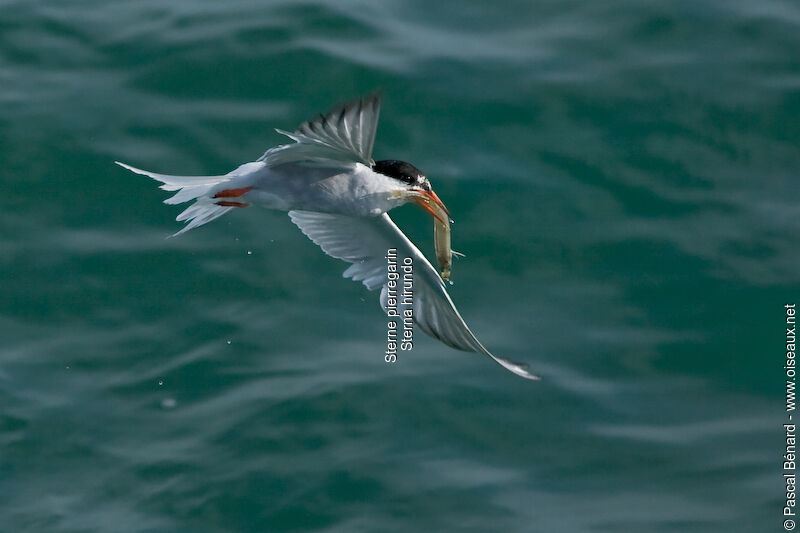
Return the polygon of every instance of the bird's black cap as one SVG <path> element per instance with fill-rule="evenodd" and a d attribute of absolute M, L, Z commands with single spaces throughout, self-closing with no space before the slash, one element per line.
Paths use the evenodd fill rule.
<path fill-rule="evenodd" d="M 410 185 L 416 185 L 422 187 L 427 183 L 427 179 L 421 171 L 413 165 L 404 161 L 394 160 L 383 160 L 375 162 L 372 168 L 373 171 L 404 182 Z"/>

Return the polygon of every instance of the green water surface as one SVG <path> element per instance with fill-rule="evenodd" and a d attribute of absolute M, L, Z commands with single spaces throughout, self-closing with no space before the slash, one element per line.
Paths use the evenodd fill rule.
<path fill-rule="evenodd" d="M 591 2 L 254 1 L 0 1 L 0 390 L 0 532 L 441 531 L 506 532 L 781 531 L 783 518 L 784 304 L 798 301 L 800 90 L 800 6 L 793 1 Z M 346 265 L 321 253 L 282 213 L 244 208 L 176 239 L 164 239 L 181 227 L 154 182 L 113 165 L 114 159 L 167 174 L 220 174 L 281 142 L 273 128 L 289 129 L 336 103 L 379 89 L 385 96 L 374 156 L 411 161 L 425 172 L 453 214 L 453 248 L 467 254 L 454 265 L 452 299 L 482 342 L 496 354 L 530 363 L 542 382 L 523 381 L 481 356 L 455 351 L 418 333 L 415 348 L 395 365 L 385 364 L 386 323 L 375 294 L 340 276 Z M 410 205 L 391 214 L 425 253 L 433 253 L 429 216 Z"/>

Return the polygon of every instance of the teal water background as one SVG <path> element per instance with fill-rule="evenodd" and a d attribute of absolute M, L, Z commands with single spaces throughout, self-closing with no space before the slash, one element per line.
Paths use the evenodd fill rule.
<path fill-rule="evenodd" d="M 429 531 L 743 531 L 781 531 L 784 304 L 798 299 L 800 92 L 800 5 L 790 1 L 332 2 L 85 2 L 0 1 L 0 339 L 0 532 Z M 282 141 L 272 128 L 288 129 L 336 103 L 376 89 L 385 93 L 375 157 L 405 159 L 423 169 L 454 215 L 453 247 L 467 255 L 455 264 L 451 296 L 484 345 L 499 355 L 529 362 L 541 383 L 520 380 L 482 356 L 460 353 L 418 334 L 415 349 L 394 366 L 384 364 L 386 325 L 375 294 L 340 276 L 346 265 L 324 255 L 282 213 L 243 209 L 177 239 L 164 239 L 181 227 L 154 182 L 114 166 L 114 159 L 163 173 L 221 174 Z M 433 250 L 429 217 L 410 205 L 392 214 L 426 254 Z"/>

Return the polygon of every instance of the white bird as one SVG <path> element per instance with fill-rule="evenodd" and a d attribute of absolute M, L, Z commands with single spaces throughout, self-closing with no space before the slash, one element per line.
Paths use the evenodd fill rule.
<path fill-rule="evenodd" d="M 293 133 L 277 130 L 295 142 L 270 148 L 257 161 L 246 163 L 225 175 L 211 176 L 178 176 L 153 173 L 116 161 L 119 166 L 162 182 L 161 189 L 178 192 L 163 203 L 176 204 L 194 200 L 193 204 L 177 216 L 177 221 L 189 221 L 175 236 L 211 221 L 234 209 L 254 205 L 286 211 L 293 223 L 328 255 L 353 264 L 342 275 L 362 282 L 370 291 L 381 287 L 380 304 L 388 312 L 387 250 L 395 248 L 399 257 L 413 259 L 413 320 L 425 333 L 456 349 L 485 354 L 511 372 L 528 379 L 539 379 L 522 364 L 495 356 L 480 343 L 457 311 L 440 276 L 420 251 L 394 223 L 386 212 L 407 202 L 415 202 L 430 213 L 449 230 L 448 212 L 423 173 L 411 164 L 395 160 L 373 161 L 372 153 L 380 108 L 380 97 L 376 94 L 338 107 L 303 124 Z"/>

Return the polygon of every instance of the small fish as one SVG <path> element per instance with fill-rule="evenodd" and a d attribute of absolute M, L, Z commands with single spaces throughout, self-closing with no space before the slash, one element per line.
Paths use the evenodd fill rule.
<path fill-rule="evenodd" d="M 435 251 L 441 274 L 442 280 L 448 280 L 451 274 L 452 260 L 452 256 L 453 252 L 450 247 L 451 242 L 450 237 L 450 227 L 449 220 L 443 223 L 438 217 L 434 217 L 434 239 Z"/>
<path fill-rule="evenodd" d="M 450 249 L 450 214 L 436 194 L 429 190 L 426 193 L 418 191 L 412 191 L 411 193 L 416 199 L 419 205 L 433 216 L 434 222 L 434 242 L 435 252 L 441 274 L 442 280 L 448 280 L 451 274 L 452 262 L 452 254 L 461 255 Z"/>

